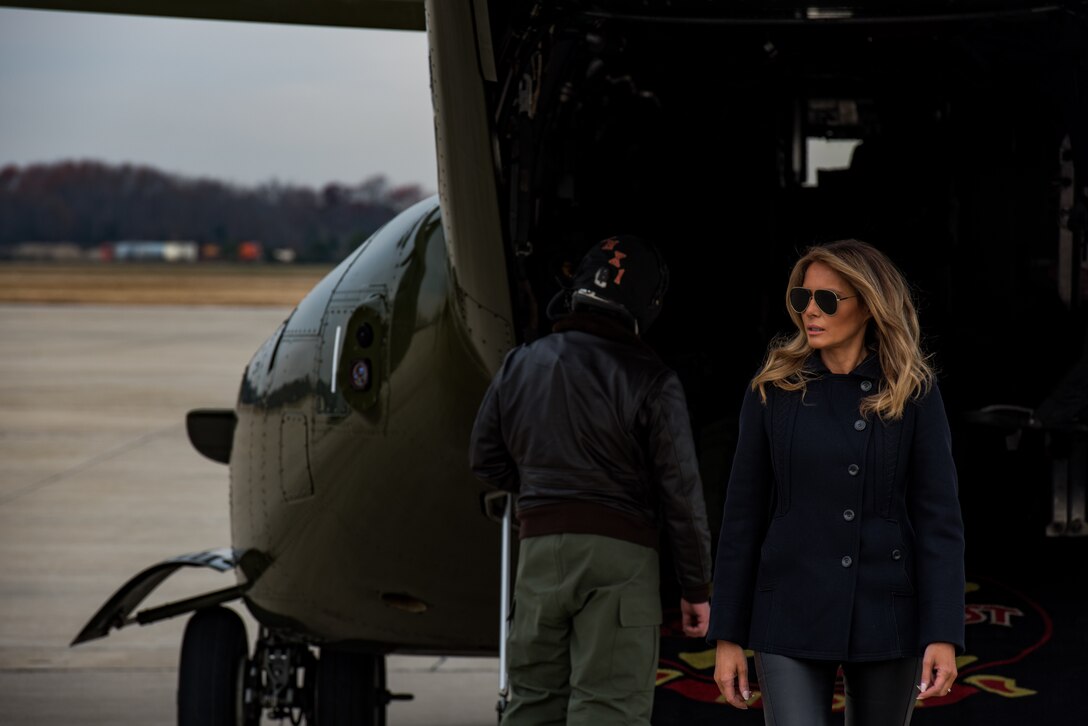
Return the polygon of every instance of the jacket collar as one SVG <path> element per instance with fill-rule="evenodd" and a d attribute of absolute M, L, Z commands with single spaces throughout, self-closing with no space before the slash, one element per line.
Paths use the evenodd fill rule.
<path fill-rule="evenodd" d="M 878 381 L 882 375 L 878 353 L 872 350 L 867 357 L 847 375 L 859 376 Z M 819 376 L 831 374 L 817 351 L 813 351 L 806 360 L 804 364 L 804 370 Z"/>
<path fill-rule="evenodd" d="M 611 340 L 637 346 L 653 353 L 651 348 L 632 330 L 617 319 L 605 315 L 586 312 L 574 312 L 561 318 L 554 323 L 552 330 L 557 333 L 575 330 L 588 333 Z"/>

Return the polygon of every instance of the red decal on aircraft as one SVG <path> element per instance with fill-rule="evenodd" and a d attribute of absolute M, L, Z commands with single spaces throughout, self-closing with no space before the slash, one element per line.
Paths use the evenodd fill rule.
<path fill-rule="evenodd" d="M 988 604 L 967 603 L 965 610 L 965 620 L 967 624 L 977 624 L 989 622 L 991 624 L 1009 627 L 1013 625 L 1011 616 L 1023 616 L 1024 612 L 1014 607 Z"/>
<path fill-rule="evenodd" d="M 620 284 L 626 270 L 621 268 L 617 274 L 614 281 L 615 284 Z"/>
<path fill-rule="evenodd" d="M 971 686 L 955 683 L 951 694 L 936 697 L 922 701 L 916 701 L 915 708 L 930 708 L 949 705 L 980 693 L 979 689 Z"/>
<path fill-rule="evenodd" d="M 614 238 L 610 238 L 602 244 L 602 249 L 607 251 L 611 251 L 618 244 L 619 240 Z"/>
<path fill-rule="evenodd" d="M 620 268 L 621 266 L 621 260 L 627 256 L 626 254 L 618 250 L 614 251 L 614 257 L 608 262 L 615 267 Z"/>

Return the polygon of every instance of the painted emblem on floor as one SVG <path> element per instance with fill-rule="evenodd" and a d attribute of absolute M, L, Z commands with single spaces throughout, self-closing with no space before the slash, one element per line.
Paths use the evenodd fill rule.
<path fill-rule="evenodd" d="M 1020 663 L 1051 639 L 1053 628 L 1051 617 L 1040 605 L 1016 590 L 992 580 L 974 578 L 967 583 L 965 612 L 967 652 L 957 658 L 958 678 L 950 694 L 918 703 L 919 708 L 936 708 L 974 697 L 1022 698 L 1037 695 L 1039 684 L 1030 681 Z M 686 650 L 693 641 L 683 638 L 678 620 L 671 619 L 662 628 L 662 646 L 656 685 L 692 700 L 708 703 L 724 703 L 713 680 L 714 650 Z M 750 707 L 761 708 L 761 698 L 756 680 L 754 663 L 749 661 L 749 671 L 753 694 Z M 834 711 L 842 711 L 844 704 L 842 673 L 840 669 L 833 705 Z"/>

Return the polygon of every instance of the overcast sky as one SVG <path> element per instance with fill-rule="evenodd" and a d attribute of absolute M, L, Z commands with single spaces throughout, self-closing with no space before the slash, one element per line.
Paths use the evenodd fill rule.
<path fill-rule="evenodd" d="M 356 30 L 0 9 L 0 165 L 87 159 L 145 164 L 188 176 L 206 176 L 248 185 L 272 180 L 318 186 L 332 181 L 355 183 L 382 172 L 395 184 L 418 183 L 430 191 L 437 189 L 426 38 L 423 32 Z"/>

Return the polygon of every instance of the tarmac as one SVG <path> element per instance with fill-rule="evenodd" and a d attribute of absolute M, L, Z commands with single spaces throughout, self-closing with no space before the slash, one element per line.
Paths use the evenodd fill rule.
<path fill-rule="evenodd" d="M 244 367 L 255 350 L 290 312 L 285 308 L 40 305 L 0 305 L 0 724 L 48 726 L 55 724 L 174 724 L 177 663 L 185 617 L 115 632 L 108 637 L 72 648 L 68 645 L 92 615 L 127 579 L 146 567 L 176 555 L 230 545 L 227 467 L 202 458 L 189 444 L 183 423 L 190 408 L 232 408 Z M 387 660 L 389 690 L 415 694 L 414 701 L 391 703 L 387 722 L 392 726 L 482 726 L 494 724 L 498 673 L 497 659 L 393 656 Z M 154 605 L 233 584 L 233 575 L 189 570 L 170 578 L 144 605 Z M 246 619 L 252 641 L 257 623 L 237 604 Z"/>

